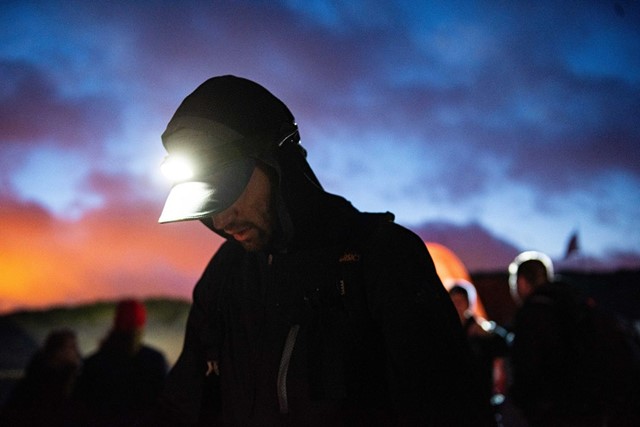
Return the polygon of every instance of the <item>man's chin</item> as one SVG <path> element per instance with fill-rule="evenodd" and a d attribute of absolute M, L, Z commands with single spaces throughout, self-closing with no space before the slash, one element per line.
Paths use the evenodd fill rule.
<path fill-rule="evenodd" d="M 235 240 L 248 252 L 257 252 L 265 249 L 268 245 L 268 240 L 261 235 L 259 235 L 252 238 L 241 240 Z"/>
<path fill-rule="evenodd" d="M 252 242 L 248 242 L 247 241 L 243 242 L 237 242 L 248 252 L 258 252 L 263 249 L 266 245 L 260 245 L 256 243 Z"/>

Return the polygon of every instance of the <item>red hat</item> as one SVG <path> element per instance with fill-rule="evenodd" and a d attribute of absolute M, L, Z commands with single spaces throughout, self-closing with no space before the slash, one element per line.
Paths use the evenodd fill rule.
<path fill-rule="evenodd" d="M 146 319 L 146 310 L 144 305 L 140 301 L 129 299 L 119 302 L 116 309 L 116 313 L 114 321 L 114 330 L 125 332 L 140 329 L 145 325 Z"/>

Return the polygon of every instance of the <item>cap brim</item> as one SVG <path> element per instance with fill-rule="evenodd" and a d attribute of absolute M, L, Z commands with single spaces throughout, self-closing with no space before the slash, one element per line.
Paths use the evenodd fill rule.
<path fill-rule="evenodd" d="M 163 223 L 200 219 L 209 217 L 230 207 L 240 196 L 251 178 L 255 165 L 255 159 L 245 158 L 228 164 L 209 176 L 191 181 L 182 182 L 174 185 L 170 191 L 158 222 Z"/>

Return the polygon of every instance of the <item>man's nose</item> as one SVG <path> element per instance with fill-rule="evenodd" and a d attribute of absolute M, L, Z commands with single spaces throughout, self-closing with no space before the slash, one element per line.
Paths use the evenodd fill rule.
<path fill-rule="evenodd" d="M 228 225 L 232 223 L 234 216 L 235 216 L 233 207 L 229 207 L 229 208 L 212 216 L 213 227 L 219 230 L 224 230 Z"/>

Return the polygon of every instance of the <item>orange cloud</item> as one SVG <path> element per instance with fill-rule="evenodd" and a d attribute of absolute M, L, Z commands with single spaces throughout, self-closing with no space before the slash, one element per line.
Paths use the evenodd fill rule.
<path fill-rule="evenodd" d="M 31 308 L 70 304 L 129 296 L 168 296 L 189 298 L 194 284 L 222 239 L 197 222 L 191 222 L 161 225 L 157 223 L 159 207 L 151 203 L 138 203 L 134 206 L 122 204 L 91 212 L 75 222 L 55 218 L 36 205 L 24 204 L 13 201 L 3 201 L 0 208 L 0 221 L 3 225 L 0 241 L 0 311 L 5 312 L 20 308 Z"/>

